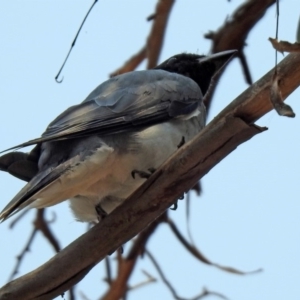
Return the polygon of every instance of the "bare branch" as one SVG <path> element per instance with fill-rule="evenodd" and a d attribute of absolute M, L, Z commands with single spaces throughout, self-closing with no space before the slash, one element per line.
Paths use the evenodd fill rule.
<path fill-rule="evenodd" d="M 213 38 L 213 43 L 211 52 L 215 53 L 226 50 L 235 49 L 242 50 L 245 44 L 245 41 L 248 35 L 251 30 L 255 25 L 264 15 L 267 9 L 275 3 L 276 3 L 276 0 L 250 0 L 245 2 L 228 18 L 227 18 L 223 26 L 219 28 L 217 32 L 212 32 L 208 35 L 205 35 L 206 38 Z"/>
<path fill-rule="evenodd" d="M 44 218 L 44 213 L 45 209 L 40 209 L 38 210 L 37 211 L 37 216 L 35 222 L 34 220 L 34 225 L 36 229 L 41 231 L 42 232 L 44 236 L 53 247 L 56 252 L 58 252 L 60 251 L 60 247 L 58 242 L 57 240 L 48 226 L 49 222 L 47 222 Z"/>
<path fill-rule="evenodd" d="M 169 15 L 175 0 L 158 0 L 155 13 L 151 14 L 147 19 L 154 21 L 149 35 L 147 39 L 146 45 L 137 53 L 130 58 L 124 65 L 115 71 L 110 74 L 110 78 L 111 77 L 131 71 L 135 70 L 140 63 L 146 58 L 148 59 L 147 69 L 150 69 L 156 66 L 158 61 L 159 55 L 161 51 L 163 45 L 163 41 Z"/>
<path fill-rule="evenodd" d="M 118 255 L 118 271 L 117 278 L 111 282 L 110 288 L 107 292 L 101 299 L 104 300 L 114 300 L 112 299 L 118 300 L 124 296 L 128 289 L 127 283 L 129 278 L 133 271 L 136 264 L 136 261 L 139 255 L 143 254 L 146 244 L 149 238 L 154 232 L 158 226 L 161 222 L 161 221 L 165 220 L 165 214 L 164 214 L 153 222 L 143 231 L 139 234 L 138 238 L 134 241 L 132 246 L 126 258 L 122 258 L 122 257 Z"/>
<path fill-rule="evenodd" d="M 243 50 L 240 50 L 237 55 L 241 63 L 245 78 L 247 83 L 250 85 L 252 84 L 252 80 L 249 68 L 245 54 Z"/>
<path fill-rule="evenodd" d="M 264 15 L 268 8 L 274 4 L 276 0 L 250 0 L 244 2 L 230 17 L 226 19 L 224 24 L 215 32 L 211 31 L 203 36 L 206 38 L 212 40 L 211 52 L 214 53 L 220 52 L 225 50 L 236 49 L 241 53 L 239 57 L 243 70 L 245 78 L 247 83 L 252 84 L 251 74 L 250 73 L 248 64 L 244 55 L 244 48 L 248 34 L 255 25 Z M 212 90 L 211 97 L 207 99 L 205 104 L 208 110 L 210 106 L 213 93 Z"/>
<path fill-rule="evenodd" d="M 159 274 L 162 280 L 171 292 L 173 297 L 176 299 L 182 299 L 177 294 L 175 290 L 168 280 L 167 279 L 159 265 L 152 254 L 147 250 L 145 250 L 145 252 L 155 267 Z"/>
<path fill-rule="evenodd" d="M 79 295 L 81 296 L 82 300 L 92 300 L 86 296 L 82 291 L 79 291 Z"/>
<path fill-rule="evenodd" d="M 18 274 L 19 270 L 19 268 L 24 258 L 26 253 L 30 251 L 30 247 L 33 242 L 35 236 L 37 232 L 37 229 L 35 228 L 34 227 L 27 242 L 24 248 L 18 256 L 17 254 L 16 260 L 17 258 L 17 262 L 10 276 L 9 280 L 11 280 Z"/>
<path fill-rule="evenodd" d="M 202 299 L 207 296 L 212 295 L 214 295 L 226 300 L 227 298 L 221 294 L 219 293 L 211 292 L 206 289 L 203 289 L 203 292 L 196 296 L 192 298 L 183 298 L 179 296 L 175 290 L 175 289 L 167 279 L 158 263 L 157 262 L 152 254 L 147 250 L 145 251 L 148 256 L 158 272 L 162 280 L 168 288 L 172 294 L 173 298 L 177 300 L 198 300 Z"/>
<path fill-rule="evenodd" d="M 15 219 L 13 219 L 9 226 L 10 229 L 14 229 L 13 228 L 24 216 L 25 215 L 28 213 L 29 209 L 24 209 L 23 211 L 19 213 Z"/>
<path fill-rule="evenodd" d="M 155 17 L 151 31 L 147 41 L 147 55 L 148 61 L 147 68 L 150 69 L 154 68 L 157 64 L 158 60 L 163 44 L 164 36 L 167 25 L 168 18 L 171 10 L 175 0 L 159 0 L 156 8 Z"/>
<path fill-rule="evenodd" d="M 128 290 L 133 290 L 149 284 L 150 283 L 156 282 L 157 280 L 157 279 L 144 270 L 141 271 L 146 275 L 147 279 L 137 284 L 133 285 L 128 288 Z"/>
<path fill-rule="evenodd" d="M 231 273 L 241 275 L 246 275 L 256 273 L 262 271 L 261 269 L 249 272 L 243 272 L 231 267 L 221 266 L 220 264 L 214 263 L 212 262 L 203 255 L 195 246 L 190 244 L 184 237 L 180 232 L 174 222 L 169 218 L 166 221 L 177 238 L 186 249 L 196 258 L 202 262 L 208 265 L 214 266 L 221 270 Z"/>
<path fill-rule="evenodd" d="M 269 40 L 271 43 L 274 49 L 282 53 L 287 52 L 293 53 L 292 52 L 300 53 L 300 43 L 296 42 L 295 43 L 291 43 L 287 41 L 279 41 L 276 39 L 270 37 Z"/>
<path fill-rule="evenodd" d="M 53 258 L 37 269 L 7 284 L 0 289 L 0 300 L 15 299 L 52 299 L 81 280 L 88 272 L 92 268 L 107 255 L 138 234 L 166 210 L 183 192 L 188 190 L 202 177 L 208 172 L 221 160 L 243 143 L 265 129 L 251 124 L 256 120 L 272 109 L 269 94 L 274 71 L 272 70 L 233 101 L 209 124 L 191 141 L 183 146 L 167 161 L 139 188 L 122 204 L 102 221 L 61 251 Z M 300 85 L 300 55 L 290 53 L 277 67 L 281 91 L 284 99 Z"/>
<path fill-rule="evenodd" d="M 126 61 L 124 65 L 109 75 L 111 77 L 128 72 L 135 70 L 138 66 L 146 57 L 146 47 L 144 46 L 139 52 L 134 55 L 127 61 Z"/>
<path fill-rule="evenodd" d="M 105 262 L 106 278 L 104 279 L 108 284 L 110 286 L 112 282 L 111 268 L 110 259 L 109 257 L 105 257 Z"/>
<path fill-rule="evenodd" d="M 11 280 L 17 275 L 19 271 L 18 271 L 21 264 L 26 253 L 30 251 L 30 247 L 36 235 L 36 234 L 39 230 L 43 233 L 46 238 L 54 248 L 57 253 L 60 249 L 58 242 L 54 237 L 47 223 L 44 219 L 44 209 L 37 210 L 37 212 L 36 217 L 33 223 L 34 225 L 32 232 L 24 248 L 21 252 L 17 257 L 17 262 L 15 267 L 13 270 L 9 280 Z M 17 218 L 10 226 L 14 226 L 15 223 L 21 219 Z M 23 217 L 28 210 L 25 210 L 25 214 L 21 214 L 21 218 Z"/>

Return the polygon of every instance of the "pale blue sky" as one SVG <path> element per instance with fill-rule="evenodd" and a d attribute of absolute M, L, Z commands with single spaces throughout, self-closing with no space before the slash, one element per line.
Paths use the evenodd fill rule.
<path fill-rule="evenodd" d="M 299 299 L 300 287 L 300 236 L 299 163 L 300 144 L 298 135 L 300 108 L 300 91 L 298 90 L 286 101 L 294 108 L 296 119 L 281 118 L 273 111 L 257 122 L 260 126 L 266 126 L 270 129 L 241 146 L 212 170 L 203 180 L 204 196 L 192 200 L 191 227 L 194 239 L 200 250 L 212 261 L 247 271 L 263 268 L 264 272 L 256 275 L 238 276 L 226 273 L 202 264 L 189 255 L 171 234 L 166 225 L 162 225 L 149 243 L 149 248 L 158 260 L 169 279 L 183 298 L 195 295 L 204 287 L 222 293 L 231 299 L 257 300 L 272 299 Z M 144 19 L 153 12 L 156 1 L 119 1 L 115 0 L 98 2 L 87 21 L 63 72 L 64 80 L 62 84 L 56 84 L 54 78 L 62 63 L 84 15 L 93 1 L 14 1 L 2 0 L 0 8 L 1 65 L 0 82 L 1 115 L 0 122 L 0 150 L 39 136 L 51 120 L 68 107 L 82 101 L 90 91 L 107 78 L 109 74 L 143 46 L 151 25 Z M 203 34 L 220 26 L 228 15 L 244 1 L 211 0 L 207 1 L 177 0 L 173 8 L 160 61 L 181 52 L 209 53 L 210 41 L 203 39 Z M 274 65 L 274 52 L 267 39 L 275 34 L 275 5 L 252 31 L 247 41 L 246 53 L 253 79 L 257 80 Z M 15 256 L 19 254 L 29 236 L 34 213 L 32 212 L 13 230 L 8 229 L 9 221 L 0 225 L 1 244 L 0 285 L 5 283 L 15 263 Z M 214 117 L 217 113 L 246 88 L 239 63 L 236 59 L 227 70 L 216 93 L 210 116 Z M 48 209 L 48 215 L 55 211 L 59 220 L 52 227 L 64 247 L 85 231 L 86 225 L 75 222 L 67 203 Z M 300 10 L 300 2 L 295 0 L 281 2 L 279 37 L 293 43 Z M 28 272 L 53 256 L 53 251 L 40 234 L 20 268 L 22 274 Z M 77 289 L 84 292 L 89 299 L 97 299 L 107 288 L 102 282 L 104 266 L 100 263 L 82 282 Z M 165 286 L 160 282 L 144 287 L 130 293 L 129 299 L 173 299 Z M 4 173 L 0 173 L 1 209 L 25 183 Z M 144 269 L 160 280 L 156 271 L 146 257 L 138 265 L 130 283 L 134 285 L 144 279 L 140 270 Z M 170 215 L 185 233 L 186 228 L 185 213 L 185 202 L 181 201 L 176 212 L 170 211 Z"/>

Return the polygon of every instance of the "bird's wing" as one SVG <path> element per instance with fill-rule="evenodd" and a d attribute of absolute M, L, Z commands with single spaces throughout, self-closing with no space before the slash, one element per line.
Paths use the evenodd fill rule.
<path fill-rule="evenodd" d="M 40 153 L 40 145 L 38 145 L 28 153 L 16 151 L 11 152 L 4 155 L 0 157 L 0 170 L 5 171 L 18 178 L 26 181 L 30 181 L 38 172 L 38 161 Z"/>
<path fill-rule="evenodd" d="M 104 135 L 136 130 L 155 124 L 167 121 L 175 117 L 188 115 L 196 110 L 202 98 L 202 94 L 198 85 L 191 79 L 185 76 L 161 70 L 150 70 L 146 71 L 136 71 L 117 76 L 105 82 L 96 88 L 86 99 L 83 103 L 71 107 L 58 116 L 48 127 L 41 137 L 21 144 L 7 150 L 9 150 L 49 141 L 53 141 L 71 138 L 83 137 L 95 134 Z"/>
<path fill-rule="evenodd" d="M 34 176 L 29 183 L 24 186 L 19 192 L 3 209 L 0 214 L 0 220 L 3 221 L 10 217 L 16 213 L 20 210 L 29 205 L 37 199 L 31 197 L 35 195 L 35 194 L 43 189 L 53 182 L 57 179 L 72 166 L 77 163 L 78 156 L 71 159 L 60 164 L 54 168 L 48 168 Z"/>

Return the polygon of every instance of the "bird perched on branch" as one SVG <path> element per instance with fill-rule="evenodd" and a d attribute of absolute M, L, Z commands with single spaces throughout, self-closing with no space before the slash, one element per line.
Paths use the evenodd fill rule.
<path fill-rule="evenodd" d="M 51 206 L 68 199 L 75 218 L 81 221 L 98 221 L 113 210 L 134 191 L 167 159 L 185 142 L 189 141 L 204 127 L 206 114 L 203 99 L 208 90 L 213 78 L 226 64 L 237 51 L 231 50 L 208 56 L 192 54 L 180 54 L 170 58 L 152 70 L 131 72 L 111 78 L 100 85 L 80 104 L 70 107 L 51 122 L 41 137 L 21 144 L 8 150 L 33 145 L 37 146 L 29 153 L 13 152 L 0 156 L 0 169 L 6 171 L 19 178 L 29 181 L 0 213 L 0 220 L 4 220 L 27 206 L 39 208 Z"/>

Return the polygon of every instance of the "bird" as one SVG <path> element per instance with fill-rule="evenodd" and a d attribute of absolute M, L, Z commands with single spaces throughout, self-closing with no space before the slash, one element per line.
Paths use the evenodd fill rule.
<path fill-rule="evenodd" d="M 51 206 L 66 200 L 70 200 L 70 207 L 76 220 L 84 222 L 99 222 L 116 208 L 132 193 L 183 144 L 189 141 L 205 127 L 206 112 L 203 100 L 216 76 L 235 54 L 237 50 L 228 50 L 207 56 L 198 54 L 182 53 L 171 57 L 151 70 L 134 71 L 115 76 L 104 82 L 94 89 L 82 103 L 72 106 L 63 112 L 49 124 L 45 131 L 40 137 L 18 145 L 2 152 L 13 150 L 0 157 L 0 169 L 28 182 L 4 208 L 0 214 L 0 220 L 3 221 L 26 207 L 33 208 L 42 208 Z M 35 144 L 31 152 L 25 153 L 14 150 Z"/>

